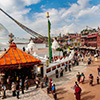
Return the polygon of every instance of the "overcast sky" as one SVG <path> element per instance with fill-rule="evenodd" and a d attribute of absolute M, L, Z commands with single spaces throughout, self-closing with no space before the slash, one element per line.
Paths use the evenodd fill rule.
<path fill-rule="evenodd" d="M 89 26 L 93 28 L 98 28 L 96 27 L 100 26 L 100 0 L 62 0 L 0 0 L 0 8 L 1 8 L 18 21 L 28 27 L 40 34 L 43 35 L 47 36 L 47 22 L 46 13 L 49 12 L 51 24 L 51 34 L 52 36 L 57 35 L 60 33 L 63 34 L 65 34 L 69 32 L 73 33 L 75 32 L 79 32 L 87 26 Z M 8 33 L 12 33 L 17 37 L 25 37 L 27 38 L 31 36 L 23 30 L 14 22 L 4 14 L 0 11 L 0 23 L 10 32 Z"/>

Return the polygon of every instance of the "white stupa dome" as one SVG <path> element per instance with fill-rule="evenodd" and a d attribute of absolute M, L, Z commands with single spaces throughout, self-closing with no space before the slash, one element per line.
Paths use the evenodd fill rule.
<path fill-rule="evenodd" d="M 32 39 L 28 45 L 26 50 L 33 51 L 37 50 L 37 46 L 36 48 L 35 42 L 34 44 Z"/>
<path fill-rule="evenodd" d="M 52 44 L 52 49 L 56 50 L 59 46 L 60 47 L 57 41 L 56 42 L 55 38 Z"/>

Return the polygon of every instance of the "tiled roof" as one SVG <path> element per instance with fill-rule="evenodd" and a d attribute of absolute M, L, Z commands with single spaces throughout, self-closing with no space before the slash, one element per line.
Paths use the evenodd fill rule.
<path fill-rule="evenodd" d="M 14 43 L 12 44 L 10 44 L 10 46 L 0 57 L 0 66 L 3 65 L 8 65 L 15 64 L 19 64 L 32 63 L 36 62 L 37 63 L 42 62 L 36 58 L 35 58 L 29 54 L 28 54 L 25 52 L 17 48 L 16 44 Z"/>

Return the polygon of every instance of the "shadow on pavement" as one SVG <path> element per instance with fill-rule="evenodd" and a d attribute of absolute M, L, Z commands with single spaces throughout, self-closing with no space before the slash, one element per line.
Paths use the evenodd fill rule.
<path fill-rule="evenodd" d="M 84 95 L 90 93 L 92 91 L 86 91 L 81 94 L 82 95 Z"/>
<path fill-rule="evenodd" d="M 95 83 L 94 85 L 93 83 L 93 86 L 100 85 L 100 84 Z"/>
<path fill-rule="evenodd" d="M 38 91 L 39 88 L 36 89 L 35 87 L 34 89 L 30 89 L 30 90 L 25 92 L 25 94 L 30 93 L 34 91 Z"/>
<path fill-rule="evenodd" d="M 57 91 L 60 91 L 66 89 L 64 88 L 61 88 L 57 89 Z"/>
<path fill-rule="evenodd" d="M 85 80 L 84 83 L 84 84 L 89 83 L 89 80 Z"/>
<path fill-rule="evenodd" d="M 57 94 L 64 94 L 68 91 L 60 91 L 62 92 L 57 92 Z"/>
<path fill-rule="evenodd" d="M 63 100 L 64 98 L 65 97 L 61 97 L 56 100 Z"/>
<path fill-rule="evenodd" d="M 63 94 L 67 92 L 68 91 L 64 90 L 66 88 L 59 88 L 61 89 L 57 89 L 56 93 L 59 94 Z"/>
<path fill-rule="evenodd" d="M 91 100 L 96 96 L 94 95 L 88 95 L 90 96 L 86 96 L 81 99 L 82 100 Z"/>

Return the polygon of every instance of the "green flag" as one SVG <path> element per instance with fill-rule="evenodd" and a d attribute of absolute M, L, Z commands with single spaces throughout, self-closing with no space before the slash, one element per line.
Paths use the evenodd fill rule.
<path fill-rule="evenodd" d="M 49 20 L 48 21 L 48 36 L 49 48 L 49 62 L 51 63 L 52 58 L 52 54 L 51 43 L 51 39 L 50 34 L 51 24 Z"/>

